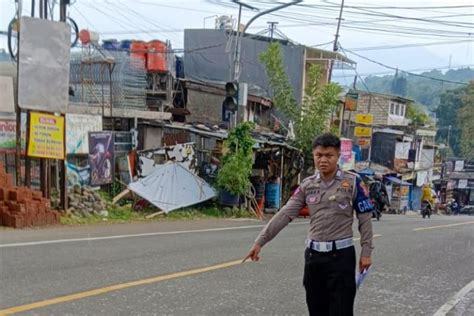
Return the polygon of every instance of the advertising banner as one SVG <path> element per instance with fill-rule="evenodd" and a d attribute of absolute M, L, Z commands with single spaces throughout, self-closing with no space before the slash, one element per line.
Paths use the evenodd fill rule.
<path fill-rule="evenodd" d="M 90 176 L 90 186 L 97 186 L 112 183 L 114 174 L 114 149 L 113 132 L 89 132 L 89 154 Z"/>
<path fill-rule="evenodd" d="M 66 154 L 89 154 L 88 133 L 91 132 L 95 132 L 102 131 L 102 117 L 94 115 L 70 114 L 66 114 Z"/>
<path fill-rule="evenodd" d="M 8 154 L 16 152 L 16 121 L 14 118 L 10 119 L 4 119 L 0 118 L 0 154 Z M 23 155 L 25 154 L 26 144 L 26 117 L 27 119 L 26 113 L 21 113 L 21 151 Z"/>
<path fill-rule="evenodd" d="M 31 157 L 42 158 L 57 159 L 64 160 L 65 151 L 64 136 L 64 117 L 34 112 L 30 112 L 30 126 L 28 148 L 27 154 Z"/>

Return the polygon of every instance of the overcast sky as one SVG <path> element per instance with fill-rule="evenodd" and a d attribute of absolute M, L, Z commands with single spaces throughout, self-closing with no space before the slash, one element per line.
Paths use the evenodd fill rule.
<path fill-rule="evenodd" d="M 341 46 L 349 50 L 358 49 L 357 53 L 392 66 L 407 70 L 454 67 L 473 64 L 474 35 L 468 33 L 474 31 L 474 2 L 470 0 L 397 0 L 346 0 L 339 42 Z M 175 48 L 183 48 L 183 29 L 188 28 L 213 28 L 215 15 L 231 15 L 236 18 L 239 8 L 229 0 L 75 0 L 71 0 L 70 16 L 77 21 L 80 29 L 88 28 L 101 34 L 101 39 L 113 38 L 120 39 L 169 39 Z M 305 0 L 302 4 L 279 11 L 276 15 L 270 15 L 259 18 L 250 29 L 250 33 L 257 33 L 267 28 L 267 22 L 274 21 L 279 22 L 277 29 L 296 42 L 307 45 L 316 45 L 320 48 L 331 50 L 334 37 L 339 9 L 340 0 Z M 0 30 L 6 30 L 8 23 L 14 15 L 15 8 L 13 0 L 0 0 Z M 358 70 L 361 74 L 389 72 L 385 68 L 349 54 L 349 57 L 358 62 Z M 272 1 L 263 1 L 243 0 L 262 10 L 275 5 Z M 249 10 L 244 10 L 241 22 L 245 23 L 256 13 Z M 23 14 L 30 15 L 31 0 L 24 0 Z M 0 47 L 6 48 L 6 37 L 0 34 Z M 338 76 L 353 76 L 349 70 L 338 74 Z M 406 45 L 410 47 L 396 48 L 386 48 L 395 45 Z M 416 46 L 425 43 L 430 44 L 425 46 Z"/>

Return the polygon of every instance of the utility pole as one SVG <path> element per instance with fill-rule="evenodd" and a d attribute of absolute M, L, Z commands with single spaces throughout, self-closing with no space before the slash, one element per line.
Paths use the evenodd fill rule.
<path fill-rule="evenodd" d="M 277 22 L 266 22 L 269 24 L 269 28 L 270 42 L 272 42 L 273 41 L 274 31 L 276 27 L 275 26 L 279 23 Z"/>
<path fill-rule="evenodd" d="M 338 21 L 333 47 L 333 51 L 336 52 L 338 51 L 338 41 L 340 29 L 340 25 L 341 25 L 343 11 L 344 5 L 344 0 L 341 0 L 341 4 L 340 9 Z M 330 65 L 329 73 L 328 78 L 328 83 L 332 82 L 331 81 L 332 75 L 332 71 L 334 64 L 334 60 L 331 60 Z"/>

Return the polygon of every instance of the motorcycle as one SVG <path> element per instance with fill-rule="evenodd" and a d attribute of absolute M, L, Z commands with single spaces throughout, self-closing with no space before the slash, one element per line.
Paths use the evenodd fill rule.
<path fill-rule="evenodd" d="M 425 200 L 425 201 L 422 202 L 421 209 L 421 214 L 423 218 L 427 218 L 426 217 L 430 218 L 432 212 L 431 207 L 431 206 L 430 202 Z"/>
<path fill-rule="evenodd" d="M 371 198 L 371 202 L 374 207 L 374 208 L 372 212 L 372 218 L 376 218 L 377 221 L 379 221 L 382 215 L 382 214 L 377 202 L 376 203 L 375 199 Z"/>

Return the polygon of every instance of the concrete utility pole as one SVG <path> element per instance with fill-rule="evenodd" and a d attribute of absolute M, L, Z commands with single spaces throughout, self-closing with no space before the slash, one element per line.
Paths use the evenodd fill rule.
<path fill-rule="evenodd" d="M 333 51 L 336 52 L 338 51 L 338 41 L 340 29 L 340 25 L 341 25 L 343 11 L 344 5 L 344 0 L 342 0 L 341 3 L 338 21 L 337 28 L 335 36 L 335 38 L 333 46 Z M 328 83 L 332 82 L 331 81 L 332 75 L 332 70 L 334 65 L 334 61 L 332 60 L 331 59 L 329 72 L 328 79 Z"/>

